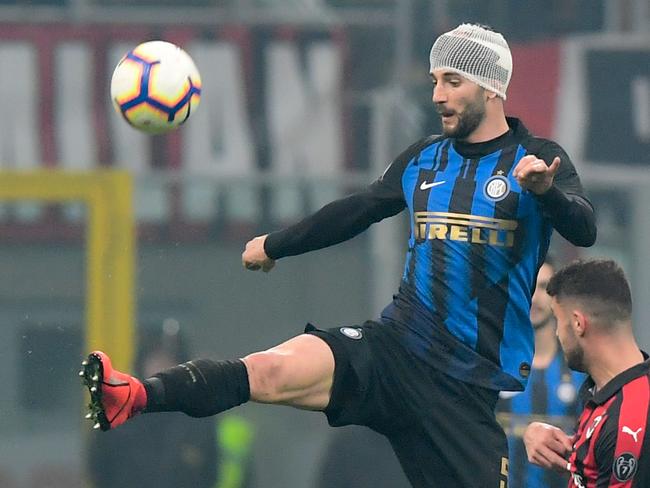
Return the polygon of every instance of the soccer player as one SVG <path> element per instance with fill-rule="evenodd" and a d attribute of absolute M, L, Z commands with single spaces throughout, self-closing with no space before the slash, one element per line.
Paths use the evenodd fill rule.
<path fill-rule="evenodd" d="M 551 298 L 545 290 L 554 270 L 553 260 L 548 256 L 538 272 L 536 288 L 532 298 L 530 318 L 533 326 L 535 338 L 535 352 L 527 388 L 524 392 L 502 392 L 497 407 L 497 418 L 505 430 L 508 437 L 509 453 L 509 488 L 552 488 L 567 487 L 568 472 L 561 473 L 541 468 L 528 462 L 522 435 L 532 419 L 552 423 L 568 431 L 572 429 L 579 413 L 578 388 L 585 378 L 582 373 L 571 371 L 566 363 L 557 339 L 555 320 L 550 306 Z"/>
<path fill-rule="evenodd" d="M 650 486 L 649 418 L 650 380 L 650 362 L 647 355 L 639 349 L 634 337 L 631 317 L 632 305 L 629 285 L 621 268 L 613 260 L 588 260 L 575 262 L 558 271 L 551 279 L 547 291 L 553 297 L 552 306 L 557 322 L 557 333 L 568 364 L 572 369 L 585 372 L 590 375 L 581 388 L 580 395 L 584 403 L 584 409 L 578 421 L 576 434 L 570 437 L 557 427 L 542 422 L 532 422 L 526 430 L 524 437 L 529 460 L 542 467 L 568 471 L 572 474 L 569 486 L 581 488 L 601 487 L 642 488 Z"/>
<path fill-rule="evenodd" d="M 477 25 L 464 24 L 437 38 L 430 53 L 430 72 L 433 83 L 433 102 L 442 119 L 443 135 L 422 138 L 397 157 L 379 179 L 360 192 L 333 202 L 291 227 L 248 241 L 241 259 L 246 269 L 270 271 L 278 259 L 327 247 L 354 237 L 376 222 L 407 209 L 411 222 L 403 279 L 395 297 L 376 321 L 324 330 L 308 325 L 303 333 L 275 347 L 232 361 L 196 360 L 171 368 L 143 381 L 113 370 L 105 353 L 91 353 L 83 373 L 91 393 L 91 415 L 102 429 L 114 428 L 139 412 L 180 411 L 197 417 L 215 414 L 248 401 L 286 405 L 324 412 L 332 426 L 361 424 L 387 436 L 412 486 L 499 487 L 507 482 L 507 441 L 493 413 L 499 390 L 523 390 L 531 367 L 534 338 L 528 314 L 537 271 L 544 259 L 553 228 L 575 245 L 589 246 L 596 240 L 595 216 L 568 155 L 554 142 L 532 136 L 520 120 L 505 117 L 504 103 L 512 69 L 511 51 L 502 35 Z"/>

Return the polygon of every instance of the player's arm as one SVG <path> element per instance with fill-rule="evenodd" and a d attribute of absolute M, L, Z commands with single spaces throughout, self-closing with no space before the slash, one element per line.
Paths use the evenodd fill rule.
<path fill-rule="evenodd" d="M 572 449 L 572 443 L 571 438 L 560 429 L 552 425 L 540 422 L 532 422 L 525 430 L 523 438 L 529 462 L 545 468 L 562 472 L 566 472 L 567 468 L 567 457 Z"/>
<path fill-rule="evenodd" d="M 273 268 L 276 259 L 296 255 L 323 248 L 348 240 L 368 228 L 371 224 L 398 213 L 406 206 L 402 195 L 398 196 L 387 190 L 381 179 L 364 190 L 328 204 L 312 215 L 285 229 L 255 238 L 248 242 L 242 257 L 243 266 L 250 270 L 262 270 L 266 272 Z"/>
<path fill-rule="evenodd" d="M 402 189 L 401 180 L 405 168 L 413 157 L 431 139 L 427 138 L 417 142 L 397 157 L 380 178 L 363 190 L 328 204 L 313 214 L 288 228 L 255 238 L 248 243 L 242 257 L 243 265 L 248 269 L 255 270 L 260 269 L 267 271 L 272 268 L 276 259 L 297 255 L 331 246 L 352 238 L 365 230 L 372 224 L 401 212 L 406 206 Z"/>
<path fill-rule="evenodd" d="M 380 179 L 364 190 L 328 204 L 315 213 L 298 223 L 283 230 L 271 233 L 266 239 L 265 248 L 268 256 L 274 259 L 295 255 L 327 247 L 348 240 L 365 230 L 372 224 L 402 211 L 406 205 L 400 189 L 399 194 L 392 192 Z"/>
<path fill-rule="evenodd" d="M 242 258 L 243 266 L 250 270 L 262 270 L 266 272 L 273 268 L 276 259 L 300 254 L 330 246 L 354 237 L 372 224 L 401 211 L 406 203 L 393 198 L 383 198 L 374 183 L 366 190 L 328 204 L 314 214 L 283 230 L 257 237 L 247 243 Z"/>
<path fill-rule="evenodd" d="M 588 247 L 594 244 L 597 232 L 593 207 L 586 196 L 574 166 L 569 157 L 561 147 L 555 143 L 548 141 L 540 147 L 536 149 L 536 153 L 525 156 L 519 161 L 515 169 L 514 174 L 522 189 L 529 190 L 536 195 L 545 215 L 550 221 L 555 229 L 566 239 L 574 245 Z"/>

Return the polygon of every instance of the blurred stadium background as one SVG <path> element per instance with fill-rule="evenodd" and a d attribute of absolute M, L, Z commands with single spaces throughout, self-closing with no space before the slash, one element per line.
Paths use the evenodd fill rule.
<path fill-rule="evenodd" d="M 578 251 L 557 237 L 552 246 L 563 261 L 579 255 L 605 255 L 621 260 L 634 285 L 637 332 L 645 348 L 650 347 L 650 103 L 650 2 L 643 0 L 191 0 L 1 0 L 0 7 L 0 262 L 3 272 L 0 287 L 0 487 L 84 487 L 85 442 L 93 433 L 81 420 L 84 395 L 75 373 L 87 346 L 102 346 L 130 364 L 137 330 L 158 327 L 168 318 L 178 321 L 196 356 L 231 357 L 273 345 L 299 332 L 307 321 L 326 327 L 356 323 L 375 315 L 390 298 L 401 273 L 404 223 L 398 218 L 336 248 L 282 261 L 269 276 L 243 272 L 239 255 L 248 238 L 284 225 L 375 178 L 406 143 L 438 129 L 427 74 L 428 51 L 434 36 L 464 21 L 479 21 L 504 33 L 512 46 L 516 65 L 506 107 L 539 135 L 557 139 L 572 157 L 595 204 L 600 228 L 596 247 Z M 132 130 L 113 111 L 108 98 L 109 77 L 119 56 L 139 42 L 158 38 L 181 44 L 194 58 L 205 82 L 201 107 L 184 128 L 168 136 L 147 137 Z M 239 412 L 256 426 L 254 464 L 259 487 L 311 487 L 329 432 L 324 416 L 277 407 L 246 405 Z M 132 254 L 130 250 L 130 218 L 135 223 Z M 68 171 L 70 179 L 40 170 Z"/>

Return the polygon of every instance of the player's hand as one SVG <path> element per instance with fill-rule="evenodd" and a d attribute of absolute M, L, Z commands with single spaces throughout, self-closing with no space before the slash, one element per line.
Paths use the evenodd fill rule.
<path fill-rule="evenodd" d="M 275 261 L 267 256 L 263 246 L 268 235 L 262 235 L 254 238 L 247 243 L 244 251 L 242 254 L 242 263 L 245 268 L 249 270 L 256 271 L 261 269 L 265 273 L 270 271 L 275 265 Z"/>
<path fill-rule="evenodd" d="M 514 170 L 513 175 L 523 190 L 529 190 L 539 196 L 549 190 L 553 183 L 554 178 L 560 165 L 561 159 L 556 156 L 549 167 L 544 160 L 538 158 L 534 155 L 527 155 L 520 160 Z"/>
<path fill-rule="evenodd" d="M 526 429 L 523 438 L 529 462 L 548 469 L 564 472 L 568 469 L 567 457 L 571 452 L 573 448 L 571 438 L 565 434 L 562 430 L 556 427 L 545 423 L 537 422 L 533 422 Z"/>

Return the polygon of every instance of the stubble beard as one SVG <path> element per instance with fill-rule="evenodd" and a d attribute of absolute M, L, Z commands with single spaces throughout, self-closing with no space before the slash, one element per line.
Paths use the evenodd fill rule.
<path fill-rule="evenodd" d="M 480 96 L 475 100 L 466 106 L 464 111 L 460 114 L 456 113 L 458 120 L 457 125 L 453 128 L 445 128 L 443 123 L 443 135 L 461 140 L 467 139 L 479 126 L 485 117 L 486 113 L 484 100 Z"/>
<path fill-rule="evenodd" d="M 575 371 L 586 373 L 587 372 L 586 367 L 584 360 L 584 352 L 579 346 L 570 351 L 565 351 L 565 357 L 567 364 L 569 368 Z"/>

